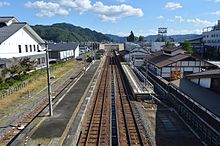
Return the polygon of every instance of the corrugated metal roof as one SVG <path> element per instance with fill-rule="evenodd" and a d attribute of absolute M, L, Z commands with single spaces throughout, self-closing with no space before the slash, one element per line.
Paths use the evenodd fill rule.
<path fill-rule="evenodd" d="M 75 50 L 79 44 L 78 43 L 74 43 L 70 42 L 72 43 L 48 43 L 48 49 L 51 51 L 58 51 L 71 50 Z"/>
<path fill-rule="evenodd" d="M 0 43 L 2 43 L 3 42 L 19 30 L 24 27 L 27 23 L 14 23 L 8 26 L 5 26 L 0 28 Z"/>

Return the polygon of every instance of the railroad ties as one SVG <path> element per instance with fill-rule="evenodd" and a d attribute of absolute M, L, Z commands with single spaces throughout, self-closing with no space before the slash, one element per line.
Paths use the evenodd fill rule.
<path fill-rule="evenodd" d="M 116 57 L 115 52 L 108 52 L 104 63 L 102 68 L 100 77 L 91 101 L 90 107 L 88 107 L 83 128 L 77 145 L 90 146 L 97 145 L 103 146 L 107 146 L 111 145 L 118 146 L 116 145 L 125 146 L 130 146 L 148 145 L 145 137 L 140 133 L 139 128 L 135 120 L 135 117 L 132 109 L 132 105 L 130 102 L 124 81 L 123 82 L 121 71 L 119 67 L 120 64 Z"/>
<path fill-rule="evenodd" d="M 10 127 L 9 126 L 9 130 L 0 138 L 0 146 L 6 145 L 10 145 L 11 142 L 22 132 L 25 127 L 29 125 L 48 105 L 48 98 L 46 98 L 41 101 L 40 102 L 39 104 L 35 105 L 35 106 L 32 111 L 29 112 L 17 120 L 15 125 Z M 62 91 L 63 90 L 68 86 L 75 81 L 74 79 L 81 75 L 84 72 L 80 71 L 82 72 L 79 72 L 75 75 L 74 75 L 68 80 L 63 83 L 60 88 L 53 92 L 52 96 L 58 96 Z M 19 129 L 20 126 L 23 127 L 23 128 Z"/>

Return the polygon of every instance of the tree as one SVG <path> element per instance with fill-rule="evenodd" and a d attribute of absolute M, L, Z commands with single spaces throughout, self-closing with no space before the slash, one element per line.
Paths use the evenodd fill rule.
<path fill-rule="evenodd" d="M 21 67 L 22 71 L 22 72 L 26 73 L 26 72 L 34 69 L 35 65 L 35 61 L 31 61 L 30 58 L 23 58 L 19 60 L 19 66 Z"/>
<path fill-rule="evenodd" d="M 139 42 L 143 42 L 144 40 L 144 36 L 139 36 L 138 40 Z"/>
<path fill-rule="evenodd" d="M 4 67 L 1 72 L 1 75 L 4 79 L 9 72 L 9 69 L 6 67 Z"/>
<path fill-rule="evenodd" d="M 184 41 L 183 45 L 182 43 L 182 48 L 189 53 L 192 54 L 193 52 L 191 43 L 188 41 Z"/>
<path fill-rule="evenodd" d="M 135 41 L 135 37 L 133 32 L 132 30 L 130 34 L 127 38 L 127 41 L 130 42 L 134 42 Z"/>
<path fill-rule="evenodd" d="M 20 76 L 23 71 L 23 70 L 20 66 L 16 65 L 12 65 L 9 69 L 8 67 L 8 70 L 12 78 L 13 77 L 17 75 Z"/>

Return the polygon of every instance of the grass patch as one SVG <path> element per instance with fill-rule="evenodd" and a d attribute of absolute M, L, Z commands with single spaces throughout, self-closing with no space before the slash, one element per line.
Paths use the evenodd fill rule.
<path fill-rule="evenodd" d="M 32 145 L 35 146 L 39 146 L 37 145 L 44 146 L 48 146 L 50 144 L 51 140 L 52 139 L 46 138 L 42 138 L 40 139 L 35 139 L 31 141 Z"/>
<path fill-rule="evenodd" d="M 6 79 L 4 82 L 0 83 L 0 94 L 6 91 L 7 89 L 12 88 L 17 86 L 23 82 L 29 80 L 33 80 L 37 79 L 42 76 L 46 75 L 46 68 L 42 68 L 44 69 L 37 70 L 31 73 L 27 74 L 20 75 L 19 77 L 17 76 L 11 77 Z M 55 75 L 59 75 L 59 71 L 58 73 L 56 73 L 57 69 L 61 68 L 61 69 L 65 70 L 67 68 L 65 68 L 66 66 L 71 67 L 71 64 L 75 64 L 72 62 L 76 62 L 71 59 L 72 60 L 69 60 L 65 62 L 61 62 L 54 64 L 53 64 L 50 66 L 51 72 L 57 74 Z M 65 69 L 62 68 L 64 67 Z"/>
<path fill-rule="evenodd" d="M 30 77 L 34 78 L 36 79 L 25 87 L 18 91 L 0 100 L 0 117 L 4 115 L 10 114 L 15 115 L 19 113 L 20 112 L 25 111 L 25 107 L 21 107 L 21 109 L 17 110 L 15 109 L 20 106 L 22 105 L 20 104 L 31 104 L 33 105 L 36 101 L 40 97 L 44 94 L 39 92 L 40 90 L 44 90 L 42 91 L 47 92 L 47 87 L 46 89 L 47 84 L 47 80 L 46 71 L 47 70 L 44 69 L 31 73 Z M 81 65 L 78 62 L 71 60 L 68 61 L 56 64 L 52 66 L 52 70 L 51 74 L 57 78 L 55 79 L 57 79 L 64 74 L 71 70 L 75 69 Z M 6 124 L 7 120 L 2 119 L 1 121 L 0 119 L 0 125 L 2 124 Z M 30 92 L 32 97 L 33 96 L 36 98 L 32 98 L 28 97 L 28 92 Z M 28 103 L 24 103 L 27 102 L 28 100 Z M 58 81 L 57 84 L 59 83 Z"/>

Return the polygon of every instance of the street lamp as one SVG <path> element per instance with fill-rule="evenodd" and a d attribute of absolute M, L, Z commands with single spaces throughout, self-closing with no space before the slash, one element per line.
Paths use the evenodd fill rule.
<path fill-rule="evenodd" d="M 50 75 L 51 77 L 50 72 L 49 57 L 48 51 L 49 53 L 48 48 L 48 44 L 46 43 L 43 44 L 44 49 L 46 52 L 46 61 L 47 73 L 47 77 L 48 91 L 49 105 L 49 115 L 52 116 L 53 116 L 53 112 L 52 101 L 51 90 L 51 86 Z"/>

